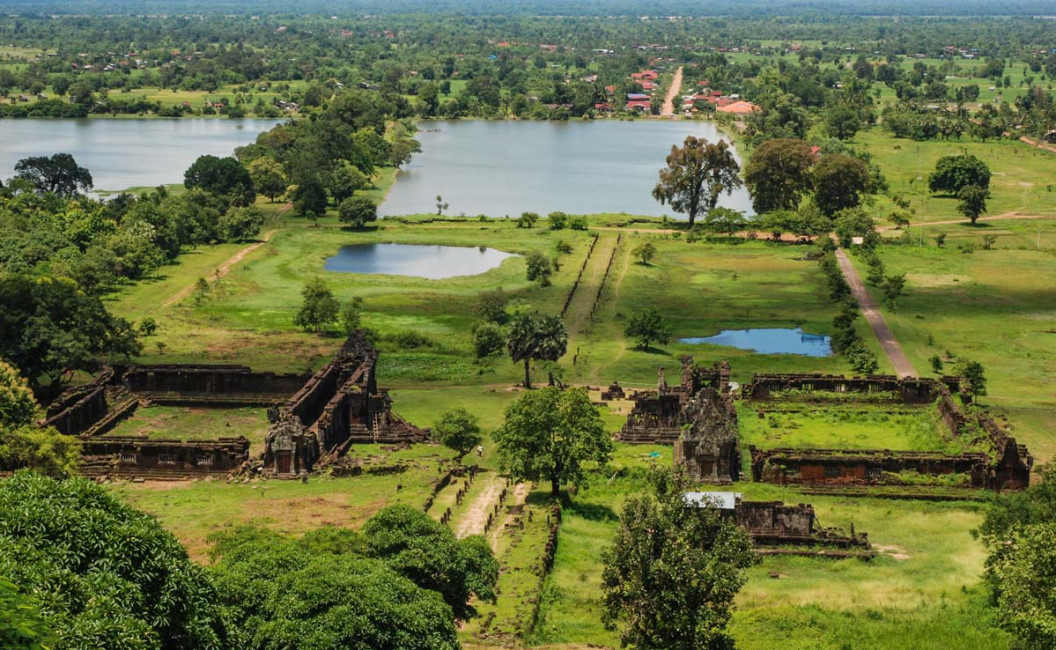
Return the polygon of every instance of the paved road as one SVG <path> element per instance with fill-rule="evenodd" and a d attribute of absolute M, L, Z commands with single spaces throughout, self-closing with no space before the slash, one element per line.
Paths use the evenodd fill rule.
<path fill-rule="evenodd" d="M 674 116 L 675 112 L 674 102 L 678 98 L 681 88 L 683 77 L 683 68 L 679 67 L 674 74 L 672 80 L 671 84 L 665 97 L 661 112 L 661 116 Z"/>
<path fill-rule="evenodd" d="M 864 316 L 865 316 L 885 353 L 893 366 L 898 377 L 916 376 L 916 371 L 909 361 L 874 300 L 869 294 L 862 280 L 851 262 L 842 249 L 837 249 L 836 255 L 840 268 L 856 299 Z"/>

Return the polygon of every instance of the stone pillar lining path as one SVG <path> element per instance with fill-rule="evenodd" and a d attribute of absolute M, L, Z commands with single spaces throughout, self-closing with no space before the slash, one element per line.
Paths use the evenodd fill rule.
<path fill-rule="evenodd" d="M 878 306 L 868 292 L 857 271 L 844 251 L 838 248 L 835 253 L 841 271 L 859 305 L 862 312 L 872 329 L 885 353 L 899 378 L 916 376 L 916 371 L 909 361 L 886 321 Z"/>

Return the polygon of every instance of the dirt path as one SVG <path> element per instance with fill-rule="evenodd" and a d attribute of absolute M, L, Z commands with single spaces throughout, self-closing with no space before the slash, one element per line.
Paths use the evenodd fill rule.
<path fill-rule="evenodd" d="M 499 539 L 507 524 L 514 520 L 515 515 L 509 513 L 499 525 L 494 526 L 491 531 L 488 539 L 493 552 L 498 553 Z M 514 488 L 508 501 L 511 506 L 523 505 L 532 488 L 529 483 L 518 483 Z"/>
<path fill-rule="evenodd" d="M 1025 136 L 1020 136 L 1019 140 L 1032 146 L 1049 152 L 1056 153 L 1056 147 L 1043 143 L 1034 140 L 1030 138 Z"/>
<path fill-rule="evenodd" d="M 875 302 L 868 292 L 858 273 L 851 262 L 842 249 L 837 249 L 835 253 L 841 270 L 857 301 L 885 353 L 893 366 L 898 377 L 916 376 L 916 371 L 906 356 Z"/>
<path fill-rule="evenodd" d="M 495 474 L 489 474 L 486 479 L 488 483 L 473 502 L 465 513 L 459 518 L 456 535 L 459 539 L 476 534 L 483 534 L 488 517 L 497 501 L 505 483 L 505 479 Z"/>
<path fill-rule="evenodd" d="M 211 283 L 227 275 L 233 266 L 237 264 L 250 254 L 268 242 L 272 236 L 277 230 L 273 229 L 266 232 L 263 236 L 262 240 L 246 247 L 238 252 L 219 266 L 214 274 L 210 275 L 206 279 Z M 181 290 L 162 303 L 162 307 L 168 307 L 177 303 L 191 295 L 195 288 L 195 284 L 191 284 Z"/>
<path fill-rule="evenodd" d="M 683 79 L 683 68 L 680 66 L 674 74 L 663 104 L 661 112 L 661 116 L 674 116 L 675 112 L 674 102 L 679 96 Z"/>
<path fill-rule="evenodd" d="M 569 306 L 566 318 L 569 333 L 574 336 L 582 333 L 590 328 L 590 314 L 597 296 L 598 289 L 605 276 L 605 272 L 610 259 L 616 246 L 617 237 L 600 237 L 588 262 L 579 286 Z"/>
<path fill-rule="evenodd" d="M 1056 219 L 1056 216 L 1044 215 L 1025 215 L 1015 211 L 987 217 L 980 217 L 977 221 L 981 222 L 985 221 L 1016 220 L 1033 220 Z M 916 222 L 912 223 L 907 227 L 919 227 L 926 226 L 967 224 L 971 221 L 967 219 L 952 219 L 946 220 L 927 222 Z M 888 231 L 896 229 L 896 226 L 889 225 L 877 227 L 877 231 Z"/>

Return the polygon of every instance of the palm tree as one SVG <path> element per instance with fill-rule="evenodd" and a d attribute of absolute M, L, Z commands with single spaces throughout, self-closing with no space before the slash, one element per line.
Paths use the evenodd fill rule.
<path fill-rule="evenodd" d="M 525 379 L 524 384 L 527 389 L 531 389 L 530 378 L 530 364 L 537 345 L 536 328 L 534 319 L 529 314 L 519 314 L 513 320 L 510 326 L 507 337 L 507 348 L 513 363 L 524 361 Z"/>
<path fill-rule="evenodd" d="M 559 316 L 533 316 L 526 314 L 520 314 L 514 318 L 508 333 L 507 346 L 512 362 L 523 362 L 525 369 L 525 387 L 530 389 L 530 364 L 532 360 L 556 361 L 567 352 L 568 331 Z"/>
<path fill-rule="evenodd" d="M 536 320 L 537 336 L 537 348 L 535 356 L 536 359 L 555 362 L 565 354 L 567 350 L 568 333 L 566 328 L 559 316 L 546 316 Z M 549 384 L 554 385 L 553 375 L 551 372 Z"/>

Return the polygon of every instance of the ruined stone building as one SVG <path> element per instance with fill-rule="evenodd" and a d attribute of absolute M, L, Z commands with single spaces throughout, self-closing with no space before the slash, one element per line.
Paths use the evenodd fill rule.
<path fill-rule="evenodd" d="M 353 443 L 386 442 L 414 442 L 424 440 L 428 432 L 414 427 L 394 414 L 387 391 L 377 387 L 375 372 L 378 353 L 359 331 L 346 340 L 331 362 L 314 375 L 253 372 L 248 366 L 221 364 L 173 364 L 149 366 L 128 365 L 105 368 L 92 382 L 66 391 L 49 406 L 46 419 L 39 424 L 82 439 L 82 474 L 164 478 L 229 474 L 250 463 L 249 441 L 241 435 L 210 440 L 159 439 L 148 436 L 113 436 L 105 435 L 142 405 L 205 406 L 214 408 L 253 407 L 267 408 L 272 425 L 267 436 L 264 463 L 272 476 L 289 477 L 305 474 L 318 463 L 343 455 Z"/>
<path fill-rule="evenodd" d="M 935 477 L 958 475 L 964 476 L 964 487 L 998 490 L 1021 490 L 1029 485 L 1033 459 L 1026 447 L 1019 444 L 984 411 L 962 408 L 953 397 L 954 392 L 960 393 L 962 403 L 969 404 L 972 400 L 962 389 L 961 380 L 955 376 L 937 379 L 878 376 L 848 378 L 834 375 L 756 375 L 742 390 L 743 399 L 759 402 L 780 398 L 822 402 L 838 393 L 843 402 L 857 398 L 911 405 L 935 404 L 950 439 L 980 432 L 990 450 L 947 455 L 942 451 L 811 449 L 780 448 L 770 449 L 750 448 L 753 480 L 780 484 L 833 485 L 863 485 L 900 484 L 907 473 Z"/>
<path fill-rule="evenodd" d="M 822 528 L 818 523 L 814 509 L 810 504 L 787 505 L 778 501 L 743 501 L 741 493 L 725 492 L 687 492 L 684 497 L 687 507 L 706 508 L 715 508 L 748 532 L 757 547 L 790 545 L 799 546 L 833 546 L 843 548 L 870 548 L 867 533 L 856 533 L 852 530 L 849 534 L 839 528 Z"/>
<path fill-rule="evenodd" d="M 658 372 L 657 391 L 640 391 L 633 394 L 634 408 L 617 437 L 620 441 L 635 444 L 670 444 L 674 446 L 675 464 L 686 468 L 692 478 L 701 482 L 726 483 L 738 480 L 741 461 L 736 410 L 729 389 L 729 366 L 725 361 L 711 369 L 703 369 L 694 364 L 691 356 L 682 357 L 682 369 L 679 386 L 668 386 L 661 367 Z"/>

